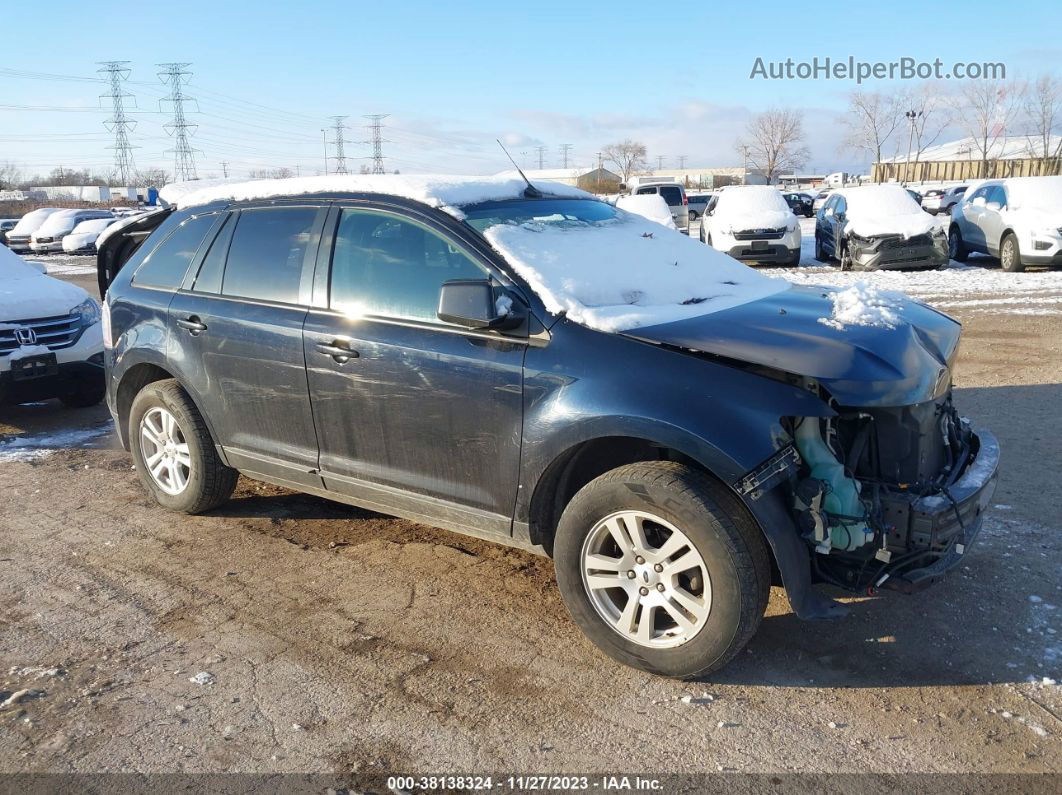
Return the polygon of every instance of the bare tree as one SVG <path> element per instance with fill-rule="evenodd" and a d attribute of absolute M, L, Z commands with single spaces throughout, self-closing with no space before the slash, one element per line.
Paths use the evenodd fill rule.
<path fill-rule="evenodd" d="M 1043 160 L 1043 175 L 1062 174 L 1062 82 L 1052 75 L 1044 74 L 1031 85 L 1024 97 L 1021 109 L 1028 142 L 1029 156 Z"/>
<path fill-rule="evenodd" d="M 170 175 L 163 168 L 149 168 L 139 170 L 136 177 L 136 186 L 141 187 L 162 187 L 170 182 Z"/>
<path fill-rule="evenodd" d="M 1021 102 L 1023 94 L 1022 86 L 1014 82 L 985 80 L 967 82 L 953 99 L 956 116 L 964 126 L 973 144 L 973 152 L 980 160 L 979 176 L 985 178 L 989 176 L 989 161 L 994 158 L 996 148 L 1006 136 L 1006 129 L 1014 119 Z"/>
<path fill-rule="evenodd" d="M 884 147 L 900 127 L 903 119 L 903 112 L 895 97 L 876 93 L 858 90 L 849 95 L 849 107 L 841 121 L 848 131 L 841 143 L 842 148 L 866 153 L 875 164 L 881 162 Z"/>
<path fill-rule="evenodd" d="M 910 120 L 911 129 L 909 137 L 912 162 L 918 163 L 923 153 L 937 142 L 942 134 L 952 123 L 952 107 L 947 98 L 942 92 L 938 84 L 932 83 L 925 83 L 920 86 L 899 96 L 898 101 L 901 111 L 910 111 L 915 114 Z"/>
<path fill-rule="evenodd" d="M 745 135 L 736 142 L 736 149 L 744 154 L 748 163 L 765 175 L 768 184 L 772 184 L 780 173 L 794 171 L 802 167 L 811 155 L 804 143 L 804 134 L 802 126 L 802 114 L 792 108 L 769 109 L 752 117 L 747 126 Z"/>
<path fill-rule="evenodd" d="M 248 172 L 249 179 L 283 179 L 292 177 L 295 173 L 289 168 L 283 166 L 278 168 L 252 170 Z"/>
<path fill-rule="evenodd" d="M 645 144 L 627 139 L 621 142 L 605 146 L 602 150 L 603 159 L 615 165 L 625 184 L 629 182 L 631 176 L 638 172 L 647 170 L 647 150 Z"/>
<path fill-rule="evenodd" d="M 21 171 L 15 164 L 9 161 L 4 161 L 0 163 L 0 189 L 6 190 L 16 188 L 21 179 Z"/>

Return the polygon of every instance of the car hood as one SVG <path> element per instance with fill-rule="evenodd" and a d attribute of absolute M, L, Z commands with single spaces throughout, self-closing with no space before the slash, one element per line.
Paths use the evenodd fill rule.
<path fill-rule="evenodd" d="M 40 273 L 12 252 L 0 245 L 0 324 L 53 316 L 65 315 L 88 297 L 87 292 L 76 285 L 56 279 Z"/>
<path fill-rule="evenodd" d="M 950 386 L 950 371 L 957 351 L 961 326 L 957 321 L 921 303 L 905 298 L 896 298 L 898 321 L 893 327 L 848 325 L 840 328 L 821 322 L 832 317 L 834 288 L 795 285 L 786 290 L 728 309 L 670 323 L 627 331 L 625 335 L 645 341 L 715 355 L 818 380 L 842 406 L 907 406 L 936 398 Z"/>

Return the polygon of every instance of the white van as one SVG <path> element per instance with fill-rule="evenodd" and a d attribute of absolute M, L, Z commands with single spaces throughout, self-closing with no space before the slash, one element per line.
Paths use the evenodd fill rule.
<path fill-rule="evenodd" d="M 106 219 L 113 219 L 113 215 L 110 211 L 100 210 L 72 209 L 66 209 L 50 214 L 41 226 L 32 233 L 30 240 L 30 249 L 35 253 L 61 252 L 63 248 L 63 238 L 72 232 L 75 227 L 80 223 L 87 220 Z"/>
<path fill-rule="evenodd" d="M 61 211 L 61 208 L 42 208 L 32 211 L 22 216 L 17 223 L 7 234 L 6 241 L 9 248 L 13 251 L 23 253 L 30 251 L 31 236 L 47 219 L 51 215 Z"/>

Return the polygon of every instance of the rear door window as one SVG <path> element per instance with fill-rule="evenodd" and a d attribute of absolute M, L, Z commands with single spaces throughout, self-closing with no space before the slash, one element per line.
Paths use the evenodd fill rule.
<path fill-rule="evenodd" d="M 298 303 L 304 263 L 318 209 L 314 207 L 271 207 L 244 210 L 239 214 L 229 247 L 222 283 L 221 291 L 224 295 L 285 303 Z"/>
<path fill-rule="evenodd" d="M 637 195 L 641 195 L 652 194 L 656 193 L 656 188 L 652 187 L 646 188 L 639 188 L 636 192 Z"/>
<path fill-rule="evenodd" d="M 191 218 L 185 221 L 151 252 L 137 270 L 131 282 L 136 285 L 170 289 L 177 289 L 183 281 L 186 272 L 208 232 L 218 217 L 214 214 Z"/>
<path fill-rule="evenodd" d="M 660 194 L 669 206 L 678 206 L 682 205 L 682 192 L 680 188 L 676 187 L 662 187 L 660 190 Z"/>

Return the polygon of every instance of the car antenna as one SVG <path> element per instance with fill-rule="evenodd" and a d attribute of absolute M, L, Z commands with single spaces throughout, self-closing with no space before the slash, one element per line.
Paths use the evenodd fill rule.
<path fill-rule="evenodd" d="M 524 194 L 524 198 L 540 198 L 544 195 L 537 189 L 533 185 L 498 138 L 496 141 L 521 176 L 527 184 Z"/>

